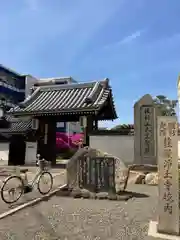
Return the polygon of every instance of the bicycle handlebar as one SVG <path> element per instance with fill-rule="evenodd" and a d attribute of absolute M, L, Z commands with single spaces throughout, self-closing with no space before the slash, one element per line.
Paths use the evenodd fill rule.
<path fill-rule="evenodd" d="M 43 158 L 44 159 L 39 159 L 41 158 L 40 154 L 37 154 L 37 158 L 36 165 L 40 167 L 40 166 L 44 166 L 42 167 L 47 166 L 51 163 Z"/>

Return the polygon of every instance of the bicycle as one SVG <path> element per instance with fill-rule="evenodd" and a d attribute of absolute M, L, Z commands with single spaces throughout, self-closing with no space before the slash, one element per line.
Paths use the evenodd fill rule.
<path fill-rule="evenodd" d="M 5 179 L 1 187 L 0 193 L 3 201 L 8 204 L 12 204 L 16 202 L 20 199 L 22 195 L 27 193 L 32 192 L 36 184 L 37 184 L 37 188 L 40 194 L 44 195 L 48 194 L 51 190 L 53 185 L 53 179 L 52 175 L 48 170 L 49 162 L 44 159 L 40 160 L 40 155 L 36 158 L 38 158 L 38 170 L 34 178 L 31 182 L 28 182 L 28 179 L 27 175 L 28 169 L 21 169 L 19 174 L 15 174 L 10 176 Z M 43 191 L 41 187 L 41 183 L 42 181 L 43 183 L 44 177 L 48 177 L 50 181 L 50 185 L 47 191 Z M 13 187 L 11 188 L 7 191 L 5 191 L 7 184 L 12 181 L 13 185 L 17 180 L 18 183 L 17 188 Z M 19 193 L 16 198 L 14 198 L 15 194 L 18 189 Z M 7 200 L 6 197 L 13 197 L 13 199 L 11 200 Z M 46 180 L 45 185 L 47 182 Z"/>

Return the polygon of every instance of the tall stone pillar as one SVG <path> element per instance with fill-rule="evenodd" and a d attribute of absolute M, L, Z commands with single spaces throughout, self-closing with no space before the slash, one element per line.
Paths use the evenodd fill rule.
<path fill-rule="evenodd" d="M 179 221 L 180 217 L 179 208 L 179 181 L 178 158 L 178 122 L 176 117 L 172 116 L 170 117 L 162 116 L 158 117 L 157 136 L 157 155 L 158 159 L 159 181 L 159 191 L 158 222 L 158 231 L 161 233 L 179 235 L 180 231 L 180 225 Z"/>
<path fill-rule="evenodd" d="M 134 132 L 135 130 L 134 137 L 134 164 L 151 164 L 156 165 L 157 163 L 156 143 L 157 139 L 156 134 L 156 127 L 157 129 L 156 120 L 158 114 L 159 116 L 158 110 L 155 105 L 152 98 L 149 94 L 143 96 L 140 100 L 135 103 L 134 108 Z"/>
<path fill-rule="evenodd" d="M 154 237 L 154 239 L 180 239 L 180 226 L 179 195 L 179 180 L 178 157 L 178 125 L 177 117 L 173 116 L 159 116 L 157 119 L 157 149 L 158 171 L 158 191 L 159 189 L 158 204 L 157 210 L 158 217 L 157 221 L 150 221 L 148 233 L 149 236 Z"/>

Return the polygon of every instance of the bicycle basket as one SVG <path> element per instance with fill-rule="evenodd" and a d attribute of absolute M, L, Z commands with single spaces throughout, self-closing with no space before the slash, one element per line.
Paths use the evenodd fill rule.
<path fill-rule="evenodd" d="M 41 160 L 39 160 L 39 167 L 41 171 L 48 170 L 50 167 L 50 162 L 43 159 Z"/>

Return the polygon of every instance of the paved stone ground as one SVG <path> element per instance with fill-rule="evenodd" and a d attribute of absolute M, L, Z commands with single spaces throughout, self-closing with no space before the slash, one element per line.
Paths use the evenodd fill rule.
<path fill-rule="evenodd" d="M 147 236 L 147 233 L 150 220 L 156 220 L 157 192 L 157 187 L 141 185 L 132 185 L 127 188 L 129 190 L 149 195 L 149 197 L 140 195 L 126 202 L 122 202 L 103 200 L 75 199 L 66 197 L 54 196 L 46 202 L 43 202 L 35 206 L 23 210 L 10 217 L 0 220 L 0 239 L 3 240 L 11 239 L 16 240 L 33 240 L 53 240 L 57 239 L 64 240 L 82 240 L 86 239 L 111 240 L 138 240 L 145 239 L 150 240 L 154 239 Z"/>
<path fill-rule="evenodd" d="M 23 195 L 22 196 L 17 202 L 12 205 L 9 205 L 3 202 L 1 198 L 0 199 L 0 214 L 9 210 L 10 209 L 14 208 L 22 204 L 32 200 L 41 196 L 42 196 L 38 191 L 36 187 L 35 187 L 33 191 L 30 193 Z M 50 172 L 52 173 L 53 179 L 53 186 L 52 190 L 53 190 L 62 185 L 66 184 L 66 171 L 61 169 L 51 169 Z M 36 171 L 37 171 L 37 168 L 31 168 L 31 171 L 28 172 L 28 180 L 30 181 L 32 180 L 34 176 Z M 6 178 L 8 176 L 0 176 L 0 185 L 2 184 L 2 180 Z M 8 174 L 8 171 L 5 173 Z"/>

